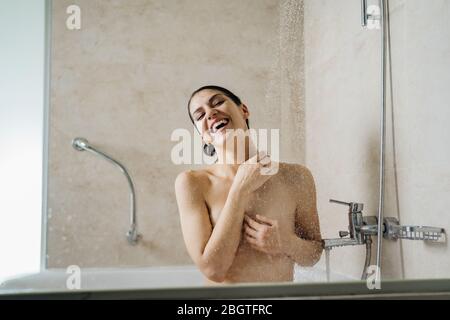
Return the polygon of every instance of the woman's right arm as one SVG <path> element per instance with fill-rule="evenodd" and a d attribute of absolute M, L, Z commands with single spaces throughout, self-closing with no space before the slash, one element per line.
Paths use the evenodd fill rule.
<path fill-rule="evenodd" d="M 209 214 L 202 191 L 197 180 L 192 172 L 187 171 L 179 174 L 176 179 L 175 184 L 176 197 L 181 219 L 181 225 L 184 239 L 188 252 L 195 263 L 206 277 L 211 280 L 217 282 L 221 282 L 225 280 L 226 275 L 234 260 L 240 241 L 243 222 L 245 205 L 247 197 L 234 183 L 230 189 L 227 199 L 216 224 L 213 229 L 210 221 Z"/>

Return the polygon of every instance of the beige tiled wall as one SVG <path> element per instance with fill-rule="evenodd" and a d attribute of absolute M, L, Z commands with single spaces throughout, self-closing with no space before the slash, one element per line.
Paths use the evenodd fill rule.
<path fill-rule="evenodd" d="M 380 99 L 380 31 L 363 31 L 360 26 L 359 1 L 347 0 L 305 1 L 306 162 L 315 174 L 318 192 L 318 203 L 324 237 L 337 237 L 337 230 L 346 230 L 347 224 L 344 208 L 327 202 L 329 198 L 365 203 L 365 215 L 376 215 L 378 192 Z M 448 85 L 450 78 L 449 23 L 450 14 L 448 1 L 400 1 L 390 1 L 392 58 L 392 99 L 388 89 L 386 170 L 385 216 L 398 217 L 403 224 L 440 226 L 450 230 L 450 220 L 447 211 L 450 188 L 450 149 L 445 146 L 450 136 L 449 127 L 446 123 L 450 117 L 448 105 L 449 95 Z M 421 242 L 405 240 L 401 242 L 383 241 L 382 271 L 384 278 L 419 278 L 448 277 L 450 263 L 447 245 L 432 245 Z M 364 248 L 333 248 L 331 255 L 331 270 L 359 277 L 364 259 Z"/>
<path fill-rule="evenodd" d="M 397 212 L 402 223 L 408 225 L 426 225 L 442 227 L 450 233 L 450 215 L 448 211 L 450 203 L 450 149 L 447 144 L 450 137 L 450 127 L 448 123 L 450 116 L 449 102 L 450 92 L 448 88 L 450 81 L 450 3 L 445 0 L 422 1 L 418 0 L 399 0 L 391 2 L 392 90 L 392 100 L 389 98 L 389 127 L 393 123 L 395 138 L 396 181 L 394 178 L 392 165 L 389 171 L 391 179 L 387 182 L 391 187 L 387 195 L 393 200 L 387 211 Z M 402 244 L 405 278 L 448 278 L 450 274 L 450 251 L 447 244 L 434 244 L 404 240 Z M 390 155 L 395 154 L 391 137 L 388 149 Z"/>
<path fill-rule="evenodd" d="M 303 22 L 302 2 L 294 0 L 195 0 L 110 0 L 53 1 L 53 31 L 52 35 L 48 231 L 48 267 L 61 267 L 74 264 L 84 267 L 148 266 L 191 264 L 182 239 L 174 193 L 174 179 L 178 173 L 193 166 L 175 166 L 170 159 L 171 149 L 176 143 L 170 140 L 172 131 L 177 128 L 192 129 L 185 106 L 191 92 L 202 85 L 215 84 L 224 86 L 235 92 L 251 110 L 250 123 L 253 128 L 280 128 L 281 160 L 304 163 L 303 88 L 303 41 L 299 33 L 286 30 L 300 30 Z M 125 237 L 129 219 L 128 187 L 124 176 L 109 163 L 91 154 L 73 151 L 71 140 L 78 136 L 85 137 L 94 145 L 123 163 L 128 168 L 136 186 L 138 223 L 144 239 L 137 247 L 128 246 Z M 71 31 L 66 28 L 66 7 L 75 3 L 82 9 L 81 30 Z"/>

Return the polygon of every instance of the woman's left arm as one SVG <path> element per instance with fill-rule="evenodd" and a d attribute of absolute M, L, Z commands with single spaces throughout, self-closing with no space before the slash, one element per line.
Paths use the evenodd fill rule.
<path fill-rule="evenodd" d="M 317 211 L 316 198 L 316 192 L 314 179 L 311 173 L 306 167 L 298 166 L 298 181 L 301 188 L 299 192 L 300 195 L 297 204 L 295 215 L 295 234 L 288 234 L 283 242 L 283 252 L 298 264 L 302 266 L 313 266 L 319 261 L 322 254 L 323 248 L 322 239 L 320 231 L 320 224 Z"/>

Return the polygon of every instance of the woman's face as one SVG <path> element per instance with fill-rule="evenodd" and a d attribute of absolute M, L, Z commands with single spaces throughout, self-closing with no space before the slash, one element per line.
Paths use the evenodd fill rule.
<path fill-rule="evenodd" d="M 205 142 L 211 143 L 215 146 L 220 145 L 225 141 L 227 137 L 226 132 L 230 133 L 237 129 L 248 130 L 245 120 L 250 116 L 247 107 L 243 104 L 238 107 L 231 99 L 221 92 L 216 90 L 205 89 L 195 94 L 190 103 L 189 110 L 196 126 Z"/>

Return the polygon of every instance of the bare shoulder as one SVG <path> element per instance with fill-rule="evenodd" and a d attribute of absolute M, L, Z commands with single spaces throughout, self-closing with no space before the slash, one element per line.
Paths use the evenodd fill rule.
<path fill-rule="evenodd" d="M 279 165 L 280 173 L 290 175 L 294 175 L 299 176 L 299 175 L 303 176 L 308 175 L 312 175 L 310 169 L 305 166 L 304 165 L 295 163 L 279 162 Z"/>
<path fill-rule="evenodd" d="M 176 191 L 184 191 L 187 189 L 194 191 L 203 191 L 208 182 L 207 170 L 187 170 L 178 174 L 175 180 L 175 187 Z"/>
<path fill-rule="evenodd" d="M 290 183 L 303 189 L 306 188 L 314 188 L 314 179 L 311 170 L 305 166 L 300 164 L 280 162 L 279 165 L 279 170 L 281 175 L 285 181 Z"/>
<path fill-rule="evenodd" d="M 206 170 L 185 170 L 187 171 L 183 171 L 178 174 L 175 180 L 175 186 L 176 188 L 180 187 L 184 188 L 199 187 L 206 183 L 205 182 L 208 178 L 208 174 L 207 176 Z"/>

